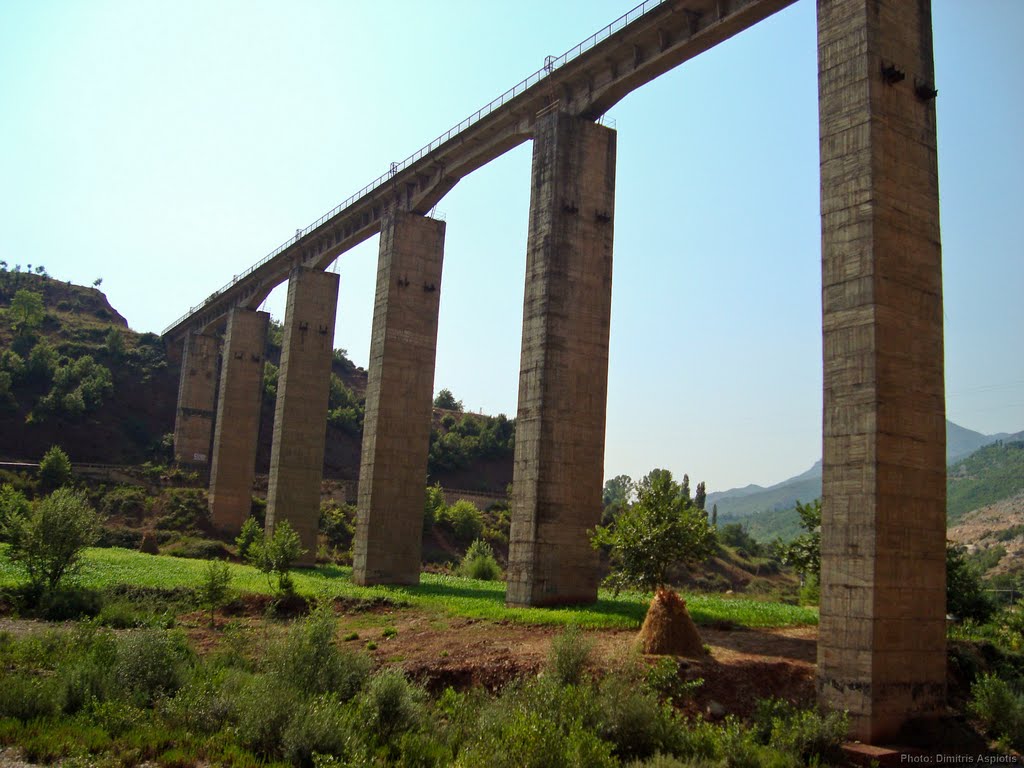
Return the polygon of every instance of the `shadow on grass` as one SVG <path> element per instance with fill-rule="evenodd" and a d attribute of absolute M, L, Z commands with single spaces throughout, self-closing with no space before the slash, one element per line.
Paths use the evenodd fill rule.
<path fill-rule="evenodd" d="M 362 588 L 351 583 L 351 568 L 338 566 L 322 566 L 311 572 L 326 580 L 347 582 L 355 591 L 366 590 L 368 594 L 383 595 L 396 602 L 431 604 L 445 607 L 459 614 L 500 620 L 505 618 L 525 623 L 578 623 L 585 626 L 610 626 L 639 625 L 646 612 L 646 602 L 624 597 L 616 599 L 602 597 L 595 603 L 577 606 L 529 607 L 505 607 L 506 588 L 503 582 L 482 582 L 438 576 L 425 575 L 420 584 L 407 586 L 395 585 Z"/>

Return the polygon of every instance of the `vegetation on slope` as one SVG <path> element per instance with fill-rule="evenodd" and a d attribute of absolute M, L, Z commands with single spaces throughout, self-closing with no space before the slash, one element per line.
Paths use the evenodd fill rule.
<path fill-rule="evenodd" d="M 1024 441 L 1004 442 L 1000 441 L 984 447 L 950 467 L 947 476 L 947 500 L 948 520 L 953 524 L 970 511 L 1015 495 L 1024 491 Z"/>

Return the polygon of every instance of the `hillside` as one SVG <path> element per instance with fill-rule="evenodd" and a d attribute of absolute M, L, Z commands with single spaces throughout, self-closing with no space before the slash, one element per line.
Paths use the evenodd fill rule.
<path fill-rule="evenodd" d="M 976 562 L 983 565 L 986 575 L 991 576 L 1007 573 L 1024 573 L 1024 493 L 965 513 L 947 532 L 950 540 L 966 547 L 969 556 Z"/>
<path fill-rule="evenodd" d="M 0 460 L 38 460 L 52 444 L 61 444 L 75 462 L 121 464 L 170 462 L 180 364 L 168 354 L 159 335 L 134 332 L 98 288 L 78 286 L 40 274 L 0 269 Z M 512 442 L 515 424 L 507 419 L 435 409 L 431 454 L 430 480 L 448 487 L 503 493 L 512 478 Z M 354 481 L 358 478 L 367 372 L 347 358 L 344 350 L 335 350 L 324 464 L 325 478 Z M 272 322 L 268 343 L 256 472 L 268 473 L 273 430 L 277 368 L 280 358 L 281 324 Z"/>
<path fill-rule="evenodd" d="M 950 525 L 959 521 L 966 513 L 1024 492 L 1024 440 L 1000 441 L 987 444 L 949 466 L 947 480 L 947 514 Z M 817 478 L 810 478 L 807 473 L 773 487 L 752 493 L 747 488 L 739 489 L 742 495 L 714 502 L 715 494 L 709 494 L 709 501 L 718 504 L 720 524 L 741 522 L 753 537 L 764 542 L 774 539 L 790 540 L 800 533 L 799 518 L 793 506 L 796 499 L 806 501 L 820 496 L 820 463 L 810 471 L 817 471 Z M 773 504 L 759 510 L 751 508 L 756 504 Z M 957 425 L 947 422 L 951 427 L 961 430 Z"/>
<path fill-rule="evenodd" d="M 968 512 L 1013 496 L 1024 491 L 1024 441 L 1004 442 L 1000 441 L 982 448 L 949 468 L 947 480 L 947 508 L 950 522 L 957 522 Z"/>
<path fill-rule="evenodd" d="M 0 271 L 0 458 L 33 459 L 41 456 L 52 444 L 59 443 L 79 462 L 136 463 L 160 457 L 166 449 L 162 437 L 172 430 L 178 378 L 177 367 L 168 364 L 161 339 L 154 334 L 136 334 L 97 288 L 77 286 L 37 274 Z M 40 297 L 40 311 L 33 321 L 16 328 L 18 321 L 10 306 L 20 290 Z"/>

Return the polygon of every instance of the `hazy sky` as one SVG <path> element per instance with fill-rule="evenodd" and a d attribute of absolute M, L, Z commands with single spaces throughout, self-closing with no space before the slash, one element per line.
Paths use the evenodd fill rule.
<path fill-rule="evenodd" d="M 46 266 L 52 276 L 86 284 L 102 276 L 104 291 L 135 330 L 158 331 L 311 221 L 509 87 L 632 7 L 618 0 L 391 2 L 218 0 L 0 0 L 0 260 Z M 606 473 L 639 476 L 657 465 L 707 481 L 709 491 L 754 482 L 767 485 L 804 470 L 821 455 L 820 247 L 814 2 L 799 0 L 794 6 L 633 93 L 609 113 L 619 131 Z M 1024 116 L 1024 3 L 1019 0 L 934 0 L 945 305 L 948 417 L 985 433 L 1024 430 L 1024 247 L 1021 240 Z M 462 181 L 438 206 L 448 223 L 435 388 L 448 387 L 471 409 L 516 414 L 531 149 L 527 143 Z M 336 342 L 360 365 L 367 363 L 377 249 L 376 237 L 340 258 L 341 285 Z M 278 288 L 265 306 L 283 318 L 283 291 Z"/>

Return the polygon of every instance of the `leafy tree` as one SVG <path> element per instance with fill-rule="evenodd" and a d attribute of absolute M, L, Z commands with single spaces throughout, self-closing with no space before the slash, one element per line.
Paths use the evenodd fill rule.
<path fill-rule="evenodd" d="M 606 481 L 603 489 L 602 500 L 603 505 L 602 524 L 607 525 L 627 508 L 635 496 L 636 486 L 632 479 L 627 475 L 619 475 Z"/>
<path fill-rule="evenodd" d="M 704 481 L 700 481 L 697 485 L 694 499 L 694 503 L 697 508 L 701 510 L 705 510 L 706 498 L 707 497 L 706 490 L 706 485 Z"/>
<path fill-rule="evenodd" d="M 285 519 L 275 524 L 273 534 L 262 541 L 253 542 L 249 548 L 247 555 L 248 560 L 266 574 L 269 583 L 273 586 L 271 579 L 276 575 L 277 579 L 277 589 L 280 594 L 291 594 L 294 590 L 294 585 L 289 573 L 292 564 L 305 552 L 298 534 Z"/>
<path fill-rule="evenodd" d="M 21 336 L 26 336 L 40 326 L 45 315 L 45 310 L 42 295 L 37 292 L 26 289 L 19 289 L 11 301 L 8 313 L 13 329 Z"/>
<path fill-rule="evenodd" d="M 39 465 L 38 475 L 40 482 L 45 489 L 55 489 L 70 483 L 72 479 L 72 466 L 68 455 L 60 446 L 54 445 L 46 452 Z"/>
<path fill-rule="evenodd" d="M 328 419 L 329 423 L 353 435 L 361 435 L 365 410 L 365 401 L 360 399 L 353 390 L 347 387 L 339 377 L 332 373 L 330 377 L 329 402 L 328 406 L 329 410 Z"/>
<path fill-rule="evenodd" d="M 443 491 L 439 483 L 437 483 L 431 486 L 427 486 L 425 493 L 424 518 L 423 529 L 427 531 L 437 522 L 443 518 L 447 505 Z"/>
<path fill-rule="evenodd" d="M 215 610 L 226 602 L 229 594 L 232 575 L 228 564 L 223 561 L 207 561 L 203 572 L 203 576 L 197 589 L 200 605 L 210 610 L 210 626 L 213 627 L 215 623 Z"/>
<path fill-rule="evenodd" d="M 110 370 L 97 362 L 88 354 L 77 359 L 60 365 L 54 373 L 52 386 L 50 392 L 38 401 L 32 415 L 33 419 L 42 419 L 51 414 L 62 414 L 74 417 L 79 416 L 100 406 L 104 400 L 113 390 L 113 382 Z"/>
<path fill-rule="evenodd" d="M 468 542 L 478 538 L 483 531 L 483 517 L 479 509 L 470 501 L 463 499 L 459 499 L 452 505 L 445 508 L 439 521 L 448 526 L 458 540 Z"/>
<path fill-rule="evenodd" d="M 10 484 L 5 484 L 0 487 L 0 541 L 6 541 L 8 537 L 8 530 L 9 526 L 28 516 L 30 511 L 30 505 L 23 493 Z"/>
<path fill-rule="evenodd" d="M 80 568 L 83 551 L 95 542 L 100 532 L 100 518 L 88 502 L 83 493 L 62 487 L 37 503 L 28 515 L 14 518 L 8 522 L 9 558 L 26 570 L 31 587 L 38 592 L 57 589 L 63 579 L 75 573 Z"/>
<path fill-rule="evenodd" d="M 105 345 L 108 355 L 115 360 L 119 360 L 123 358 L 126 352 L 124 337 L 119 329 L 111 327 L 105 337 Z"/>
<path fill-rule="evenodd" d="M 253 517 L 249 517 L 244 521 L 239 534 L 235 541 L 238 551 L 239 556 L 245 560 L 249 560 L 249 554 L 253 547 L 260 542 L 264 535 L 263 529 L 259 522 Z"/>
<path fill-rule="evenodd" d="M 801 576 L 802 580 L 808 577 L 813 577 L 816 581 L 820 574 L 821 558 L 820 554 L 821 532 L 821 499 L 816 500 L 804 506 L 798 499 L 796 503 L 796 510 L 801 520 L 801 526 L 806 532 L 792 541 L 788 546 L 783 555 L 783 562 L 794 567 Z"/>
<path fill-rule="evenodd" d="M 279 375 L 279 367 L 270 362 L 266 362 L 264 367 L 263 380 L 263 393 L 265 398 L 269 401 L 276 400 Z"/>
<path fill-rule="evenodd" d="M 439 408 L 458 411 L 463 411 L 463 401 L 457 401 L 452 393 L 449 389 L 445 388 L 439 391 L 434 401 L 434 407 Z"/>
<path fill-rule="evenodd" d="M 607 580 L 617 593 L 623 588 L 634 587 L 648 591 L 659 589 L 667 585 L 670 569 L 677 564 L 693 564 L 703 561 L 714 551 L 716 537 L 705 516 L 683 497 L 681 486 L 675 482 L 669 470 L 654 470 L 638 484 L 636 502 L 617 517 L 610 525 L 597 527 L 592 538 L 595 547 L 608 547 L 613 570 Z"/>
<path fill-rule="evenodd" d="M 946 553 L 947 611 L 960 619 L 970 619 L 983 623 L 988 622 L 996 608 L 985 593 L 979 572 L 966 560 L 966 548 L 955 545 L 947 545 Z"/>

